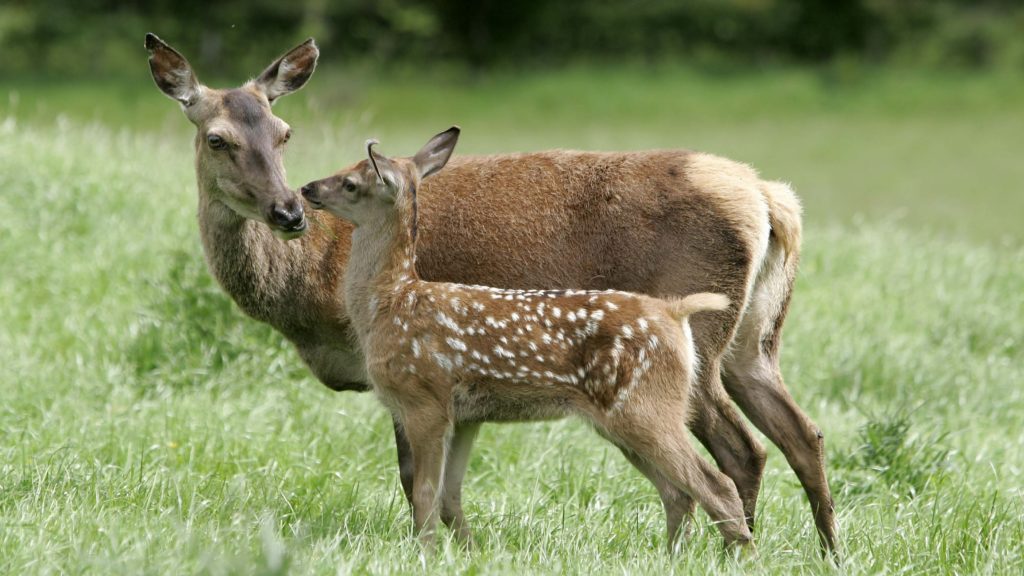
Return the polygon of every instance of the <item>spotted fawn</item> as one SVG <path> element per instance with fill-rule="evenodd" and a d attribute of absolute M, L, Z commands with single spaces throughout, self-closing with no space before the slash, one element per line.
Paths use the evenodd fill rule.
<path fill-rule="evenodd" d="M 663 498 L 680 490 L 696 500 L 718 526 L 727 544 L 748 544 L 751 538 L 737 490 L 728 478 L 699 456 L 689 439 L 687 426 L 696 407 L 691 400 L 691 382 L 699 367 L 687 318 L 694 313 L 728 308 L 727 297 L 704 292 L 669 301 L 621 291 L 551 290 L 516 290 L 420 280 L 416 271 L 416 190 L 421 180 L 445 167 L 460 134 L 454 127 L 435 136 L 412 158 L 386 158 L 367 143 L 368 158 L 325 179 L 306 184 L 301 191 L 310 204 L 354 223 L 350 260 L 344 281 L 344 297 L 375 393 L 402 425 L 410 441 L 414 463 L 412 503 L 416 527 L 424 544 L 430 545 L 450 482 L 461 482 L 472 442 L 480 422 L 550 419 L 575 414 L 587 420 L 657 487 Z M 458 506 L 456 518 L 443 518 L 461 538 L 469 539 L 469 530 Z"/>

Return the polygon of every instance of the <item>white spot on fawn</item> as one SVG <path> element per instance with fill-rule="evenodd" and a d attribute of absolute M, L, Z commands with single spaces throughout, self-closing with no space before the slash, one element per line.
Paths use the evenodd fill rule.
<path fill-rule="evenodd" d="M 438 323 L 446 327 L 456 333 L 461 335 L 463 331 L 453 319 L 448 316 L 442 311 L 438 311 L 436 314 L 436 318 Z"/>
<path fill-rule="evenodd" d="M 461 351 L 466 351 L 467 349 L 465 342 L 456 338 L 450 337 L 446 337 L 446 343 L 452 348 Z"/>
<path fill-rule="evenodd" d="M 511 359 L 515 357 L 514 353 L 506 349 L 501 346 L 494 346 L 494 353 L 499 356 Z"/>
<path fill-rule="evenodd" d="M 446 371 L 452 371 L 452 364 L 451 359 L 444 355 L 438 352 L 434 352 L 432 355 L 434 361 L 438 366 Z"/>

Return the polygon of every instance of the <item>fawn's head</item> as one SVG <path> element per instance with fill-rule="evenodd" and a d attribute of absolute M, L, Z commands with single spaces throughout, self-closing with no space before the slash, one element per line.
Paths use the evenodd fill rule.
<path fill-rule="evenodd" d="M 186 116 L 197 128 L 195 143 L 197 172 L 203 186 L 213 197 L 241 216 L 265 223 L 280 237 L 288 239 L 300 236 L 306 229 L 307 225 L 300 198 L 287 186 L 282 156 L 284 147 L 291 135 L 291 127 L 271 112 L 271 104 L 280 97 L 300 89 L 314 72 L 319 52 L 311 38 L 277 59 L 256 78 L 235 89 L 212 89 L 200 84 L 186 59 L 178 52 L 153 34 L 146 34 L 145 45 L 150 54 L 149 61 L 154 81 L 163 93 L 180 103 Z"/>
<path fill-rule="evenodd" d="M 367 158 L 327 178 L 311 182 L 302 187 L 301 193 L 314 208 L 323 209 L 356 225 L 369 224 L 390 216 L 396 209 L 397 201 L 410 202 L 414 200 L 413 194 L 420 181 L 443 168 L 452 154 L 460 133 L 459 127 L 453 127 L 436 135 L 415 155 L 407 158 L 388 158 L 375 151 L 376 140 L 367 141 Z"/>

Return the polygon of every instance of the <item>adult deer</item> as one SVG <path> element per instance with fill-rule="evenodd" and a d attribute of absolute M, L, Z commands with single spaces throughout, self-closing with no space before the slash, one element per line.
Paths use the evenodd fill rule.
<path fill-rule="evenodd" d="M 786 185 L 761 180 L 750 167 L 713 156 L 684 150 L 626 154 L 563 152 L 456 158 L 420 189 L 418 269 L 423 278 L 503 287 L 617 289 L 659 296 L 679 296 L 708 291 L 723 293 L 735 304 L 726 311 L 695 316 L 691 325 L 702 367 L 694 391 L 705 408 L 693 424 L 694 432 L 738 488 L 748 525 L 752 526 L 766 452 L 728 401 L 730 396 L 757 427 L 781 449 L 806 490 L 823 547 L 835 549 L 833 508 L 824 468 L 824 441 L 819 429 L 794 402 L 778 369 L 781 332 L 796 272 L 801 231 L 799 202 Z M 179 102 L 196 129 L 195 145 L 200 231 L 209 269 L 245 314 L 273 326 L 291 341 L 315 376 L 331 389 L 365 391 L 367 379 L 342 300 L 336 297 L 349 255 L 350 224 L 326 215 L 307 216 L 298 196 L 287 187 L 281 153 L 291 129 L 270 111 L 273 101 L 302 87 L 313 73 L 319 52 L 311 39 L 298 45 L 240 88 L 221 90 L 201 86 L 186 58 L 154 35 L 145 36 L 153 78 L 163 93 Z M 447 497 L 440 514 L 447 525 L 464 525 L 458 494 L 462 477 L 445 477 Z M 403 490 L 411 498 L 412 464 L 408 441 L 396 423 L 395 432 Z M 670 527 L 693 513 L 694 501 L 679 493 L 667 511 Z M 473 437 L 467 432 L 467 440 L 448 456 L 462 459 Z M 470 195 L 475 202 L 457 201 Z"/>

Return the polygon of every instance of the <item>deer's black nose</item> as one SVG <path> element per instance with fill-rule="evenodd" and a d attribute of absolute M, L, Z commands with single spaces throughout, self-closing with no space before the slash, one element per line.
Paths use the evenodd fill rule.
<path fill-rule="evenodd" d="M 305 223 L 304 213 L 301 204 L 294 200 L 287 200 L 289 201 L 277 203 L 273 206 L 271 213 L 271 218 L 273 223 L 283 229 L 290 231 L 299 230 L 304 227 Z"/>
<path fill-rule="evenodd" d="M 315 187 L 314 183 L 309 183 L 301 187 L 300 191 L 303 196 L 307 197 L 315 191 Z"/>

